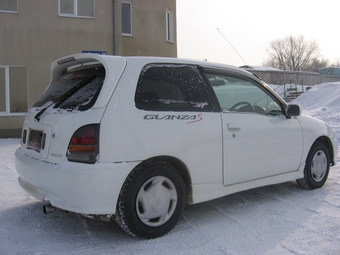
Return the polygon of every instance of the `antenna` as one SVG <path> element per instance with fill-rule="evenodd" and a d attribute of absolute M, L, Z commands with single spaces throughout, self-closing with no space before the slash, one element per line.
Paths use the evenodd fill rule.
<path fill-rule="evenodd" d="M 245 63 L 247 66 L 248 64 L 247 63 L 242 57 L 239 53 L 229 41 L 219 29 L 218 27 L 217 29 L 225 39 L 230 45 L 239 56 Z"/>

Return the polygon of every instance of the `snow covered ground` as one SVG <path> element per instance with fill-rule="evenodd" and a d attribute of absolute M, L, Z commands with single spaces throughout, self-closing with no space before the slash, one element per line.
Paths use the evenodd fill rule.
<path fill-rule="evenodd" d="M 24 192 L 19 186 L 14 166 L 14 152 L 19 145 L 19 139 L 0 139 L 0 254 L 130 254 L 176 254 L 180 255 L 197 254 L 221 255 L 278 254 L 308 255 L 313 254 L 340 254 L 340 162 L 331 169 L 328 180 L 323 188 L 311 191 L 300 188 L 295 181 L 245 191 L 208 202 L 186 207 L 179 224 L 166 236 L 153 240 L 140 240 L 130 237 L 115 224 L 92 220 L 73 213 L 57 213 L 44 215 L 42 211 L 43 202 L 37 200 Z M 340 143 L 340 83 L 329 83 L 315 86 L 294 101 L 304 108 L 304 113 L 321 119 L 329 123 L 337 133 Z"/>

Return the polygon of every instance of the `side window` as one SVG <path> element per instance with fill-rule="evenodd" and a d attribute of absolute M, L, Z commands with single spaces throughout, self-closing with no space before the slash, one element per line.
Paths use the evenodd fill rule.
<path fill-rule="evenodd" d="M 122 2 L 122 34 L 125 35 L 132 35 L 132 3 L 128 2 Z"/>
<path fill-rule="evenodd" d="M 166 40 L 169 42 L 174 42 L 174 15 L 172 11 L 167 9 L 166 12 Z"/>
<path fill-rule="evenodd" d="M 243 78 L 229 75 L 214 73 L 205 73 L 206 77 L 209 81 L 216 95 L 220 105 L 223 111 L 236 112 L 241 112 L 256 113 L 266 115 L 281 115 L 283 114 L 282 110 L 278 101 L 273 97 L 263 88 L 261 88 L 259 84 L 257 84 L 253 81 Z"/>
<path fill-rule="evenodd" d="M 18 11 L 18 5 L 17 0 L 1 0 L 0 3 L 0 12 L 6 12 L 17 13 Z"/>
<path fill-rule="evenodd" d="M 0 66 L 0 115 L 9 115 L 14 114 L 23 113 L 27 112 L 28 108 L 27 91 L 27 66 Z"/>
<path fill-rule="evenodd" d="M 138 109 L 152 111 L 185 111 L 208 112 L 213 111 L 212 103 L 203 80 L 198 72 L 197 67 L 188 65 L 170 64 L 149 64 L 144 67 L 140 75 L 135 96 L 135 104 Z"/>

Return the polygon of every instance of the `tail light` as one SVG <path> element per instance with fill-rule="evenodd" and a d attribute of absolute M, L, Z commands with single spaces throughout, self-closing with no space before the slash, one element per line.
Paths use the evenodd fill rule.
<path fill-rule="evenodd" d="M 99 124 L 90 124 L 92 125 L 87 125 L 80 128 L 74 133 L 71 139 L 69 144 L 67 157 L 69 161 L 93 164 L 96 162 L 99 151 Z"/>
<path fill-rule="evenodd" d="M 25 144 L 26 144 L 27 130 L 25 130 L 27 129 L 23 130 L 22 139 L 22 143 Z"/>

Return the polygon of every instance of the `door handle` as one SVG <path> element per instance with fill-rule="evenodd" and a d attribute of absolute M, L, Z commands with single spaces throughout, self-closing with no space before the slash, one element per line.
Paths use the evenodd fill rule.
<path fill-rule="evenodd" d="M 233 131 L 233 132 L 241 130 L 241 126 L 237 123 L 230 123 L 226 125 L 228 126 L 227 127 L 229 131 Z"/>

